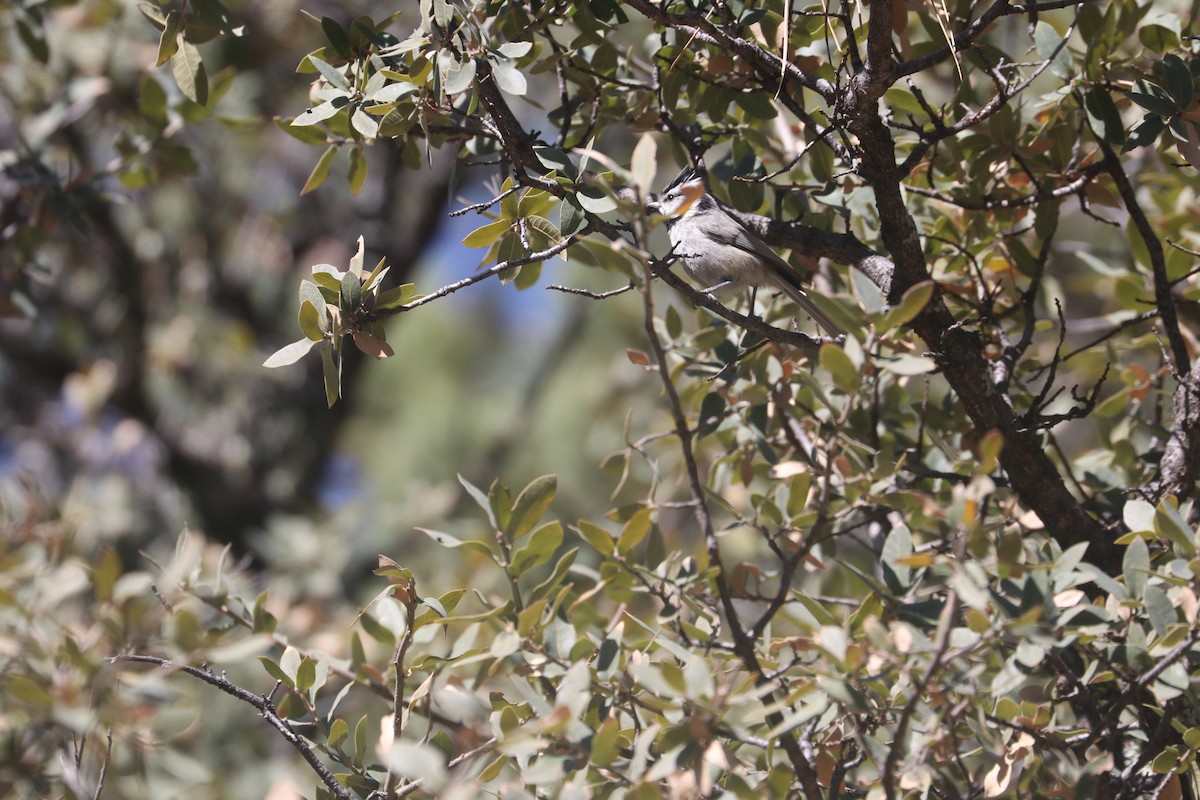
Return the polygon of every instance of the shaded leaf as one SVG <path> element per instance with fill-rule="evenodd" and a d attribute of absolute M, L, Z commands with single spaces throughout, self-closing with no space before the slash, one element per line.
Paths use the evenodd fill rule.
<path fill-rule="evenodd" d="M 173 75 L 180 90 L 184 97 L 202 107 L 207 105 L 209 92 L 207 75 L 198 50 L 190 42 L 182 41 L 175 53 L 170 58 Z"/>
<path fill-rule="evenodd" d="M 333 160 L 337 152 L 337 145 L 330 145 L 322 154 L 301 191 L 300 194 L 305 195 L 319 187 L 329 176 Z"/>
<path fill-rule="evenodd" d="M 557 487 L 557 478 L 553 475 L 545 475 L 531 481 L 520 493 L 513 504 L 510 518 L 503 532 L 513 542 L 531 531 L 548 509 L 555 495 Z"/>

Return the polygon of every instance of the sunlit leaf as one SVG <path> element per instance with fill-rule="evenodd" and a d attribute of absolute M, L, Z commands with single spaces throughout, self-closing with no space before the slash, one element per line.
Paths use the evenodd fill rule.
<path fill-rule="evenodd" d="M 276 368 L 289 365 L 298 361 L 320 342 L 311 338 L 306 338 L 293 342 L 276 351 L 262 364 L 265 368 Z"/>

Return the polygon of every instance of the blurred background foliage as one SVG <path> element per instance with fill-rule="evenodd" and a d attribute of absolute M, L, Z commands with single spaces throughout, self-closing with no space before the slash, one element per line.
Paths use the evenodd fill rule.
<path fill-rule="evenodd" d="M 541 292 L 520 296 L 491 283 L 392 325 L 400 359 L 384 364 L 351 356 L 344 364 L 347 400 L 327 410 L 317 364 L 270 372 L 260 365 L 295 330 L 295 284 L 315 262 L 345 263 L 364 233 L 373 261 L 385 254 L 396 277 L 430 284 L 472 273 L 481 257 L 457 243 L 474 225 L 446 217 L 454 196 L 478 194 L 475 178 L 440 153 L 425 169 L 405 169 L 396 148 L 369 148 L 369 177 L 355 195 L 341 178 L 301 197 L 312 164 L 311 149 L 270 121 L 307 106 L 308 82 L 294 74 L 301 57 L 324 42 L 320 17 L 383 16 L 393 10 L 380 3 L 224 2 L 236 19 L 213 19 L 216 4 L 191 2 L 192 29 L 182 37 L 202 53 L 210 95 L 204 107 L 181 93 L 169 58 L 161 64 L 157 4 L 106 0 L 0 3 L 0 446 L 3 600 L 0 672 L 9 688 L 0 718 L 0 796 L 90 795 L 107 728 L 117 742 L 107 796 L 263 797 L 273 785 L 307 787 L 232 699 L 214 701 L 205 689 L 153 674 L 117 700 L 115 668 L 102 665 L 111 648 L 138 650 L 170 619 L 149 591 L 150 575 L 172 603 L 171 583 L 148 563 L 172 563 L 180 529 L 208 563 L 250 560 L 270 572 L 273 600 L 294 633 L 321 631 L 335 613 L 327 604 L 361 604 L 373 591 L 360 588 L 377 552 L 406 549 L 412 566 L 450 583 L 471 581 L 471 563 L 452 566 L 413 526 L 453 516 L 462 497 L 457 472 L 485 484 L 500 474 L 518 483 L 550 469 L 565 476 L 561 507 L 577 517 L 601 512 L 612 486 L 597 486 L 596 464 L 620 443 L 625 410 L 651 413 L 655 391 L 623 354 L 638 333 L 636 309 Z M 594 281 L 582 268 L 567 265 L 565 282 Z M 257 663 L 236 675 L 252 683 L 263 675 Z"/>
<path fill-rule="evenodd" d="M 403 276 L 429 283 L 470 273 L 479 263 L 445 213 L 451 194 L 472 192 L 472 178 L 442 157 L 424 170 L 405 170 L 391 148 L 370 148 L 368 181 L 355 196 L 341 179 L 300 197 L 311 164 L 310 149 L 270 124 L 270 118 L 305 105 L 306 83 L 293 73 L 301 57 L 323 41 L 320 25 L 307 15 L 381 12 L 374 6 L 228 5 L 240 21 L 236 31 L 200 42 L 213 96 L 205 109 L 182 96 L 166 64 L 154 69 L 160 34 L 134 3 L 14 3 L 6 6 L 3 76 L 3 302 L 3 410 L 0 474 L 10 508 L 23 508 L 30 484 L 42 503 L 70 509 L 88 537 L 116 543 L 130 553 L 185 523 L 242 553 L 277 524 L 320 521 L 355 508 L 372 520 L 346 534 L 357 556 L 372 553 L 430 514 L 442 515 L 458 494 L 455 472 L 532 477 L 539 463 L 583 477 L 613 443 L 590 423 L 609 415 L 574 412 L 625 403 L 624 395 L 640 391 L 632 365 L 613 362 L 632 330 L 627 309 L 539 293 L 513 301 L 490 285 L 395 326 L 404 343 L 402 362 L 380 370 L 352 357 L 345 365 L 350 400 L 328 413 L 313 368 L 266 372 L 261 359 L 294 329 L 295 279 L 316 262 L 346 263 L 358 233 Z M 570 497 L 583 511 L 597 508 L 589 491 Z M 597 379 L 563 377 L 563 367 Z"/>

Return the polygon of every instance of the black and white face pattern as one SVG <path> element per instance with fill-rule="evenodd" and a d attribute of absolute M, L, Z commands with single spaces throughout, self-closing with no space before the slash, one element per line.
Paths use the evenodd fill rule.
<path fill-rule="evenodd" d="M 664 193 L 648 206 L 649 210 L 668 218 L 668 226 L 695 211 L 715 207 L 715 201 L 706 193 L 702 180 L 697 178 L 681 184 L 669 187 Z"/>

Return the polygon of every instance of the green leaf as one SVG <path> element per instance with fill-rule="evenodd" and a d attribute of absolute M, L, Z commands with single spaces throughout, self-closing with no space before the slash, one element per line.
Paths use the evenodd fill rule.
<path fill-rule="evenodd" d="M 422 599 L 420 605 L 424 605 L 434 611 L 439 617 L 444 618 L 448 616 L 447 612 L 441 602 L 435 598 L 426 597 Z"/>
<path fill-rule="evenodd" d="M 900 524 L 892 530 L 885 539 L 880 559 L 884 581 L 890 590 L 897 594 L 903 594 L 908 588 L 911 581 L 911 568 L 902 560 L 914 553 L 912 534 L 906 526 Z"/>
<path fill-rule="evenodd" d="M 321 315 L 317 308 L 312 301 L 307 299 L 302 302 L 298 315 L 299 326 L 308 339 L 318 342 L 324 338 L 324 331 L 321 325 Z"/>
<path fill-rule="evenodd" d="M 533 233 L 546 239 L 544 243 L 533 242 L 535 246 L 543 250 L 562 243 L 563 237 L 558 228 L 549 220 L 542 216 L 534 214 L 525 218 L 526 225 Z"/>
<path fill-rule="evenodd" d="M 1122 144 L 1125 139 L 1124 127 L 1118 110 L 1109 93 L 1100 86 L 1094 86 L 1084 95 L 1084 104 L 1089 123 L 1097 135 L 1103 140 L 1113 144 Z"/>
<path fill-rule="evenodd" d="M 260 655 L 258 658 L 263 667 L 271 676 L 289 687 L 294 688 L 294 681 L 281 667 L 277 662 L 266 656 Z"/>
<path fill-rule="evenodd" d="M 142 1 L 137 4 L 139 10 L 151 23 L 155 28 L 161 31 L 165 26 L 165 17 L 161 8 L 150 2 Z"/>
<path fill-rule="evenodd" d="M 323 32 L 336 53 L 342 58 L 348 60 L 351 56 L 352 46 L 348 35 L 338 22 L 325 15 L 320 21 Z"/>
<path fill-rule="evenodd" d="M 355 131 L 356 131 L 368 140 L 372 140 L 376 138 L 378 134 L 379 124 L 376 118 L 367 113 L 361 104 L 355 106 L 351 116 L 351 124 Z"/>
<path fill-rule="evenodd" d="M 746 92 L 739 92 L 734 95 L 734 102 L 745 111 L 746 116 L 753 119 L 766 120 L 775 118 L 779 112 L 771 96 L 759 90 Z"/>
<path fill-rule="evenodd" d="M 533 46 L 533 42 L 523 41 L 516 41 L 503 43 L 498 49 L 499 53 L 509 59 L 518 59 L 528 54 Z"/>
<path fill-rule="evenodd" d="M 525 76 L 513 65 L 509 61 L 499 60 L 492 62 L 493 77 L 500 89 L 512 95 L 521 96 L 525 95 L 527 90 L 527 82 Z"/>
<path fill-rule="evenodd" d="M 1181 110 L 1179 105 L 1166 90 L 1154 83 L 1143 79 L 1136 82 L 1133 89 L 1126 93 L 1127 97 L 1142 108 L 1155 114 L 1168 117 L 1177 113 Z"/>
<path fill-rule="evenodd" d="M 548 170 L 553 170 L 574 180 L 578 174 L 578 170 L 567 154 L 561 150 L 544 146 L 534 147 L 534 152 L 543 166 Z"/>
<path fill-rule="evenodd" d="M 513 505 L 511 516 L 505 528 L 504 532 L 509 541 L 515 541 L 531 531 L 548 509 L 556 493 L 557 480 L 555 475 L 545 475 L 533 480 L 521 491 Z"/>
<path fill-rule="evenodd" d="M 41 28 L 30 25 L 28 21 L 22 17 L 18 17 L 17 22 L 18 35 L 26 48 L 36 60 L 44 64 L 48 63 L 50 56 L 49 48 Z"/>
<path fill-rule="evenodd" d="M 927 306 L 933 296 L 935 285 L 933 281 L 927 280 L 916 284 L 909 288 L 896 306 L 889 310 L 878 324 L 878 329 L 882 333 L 909 323 Z"/>
<path fill-rule="evenodd" d="M 358 313 L 361 305 L 361 277 L 351 272 L 347 272 L 343 278 L 340 287 L 340 294 L 339 307 L 344 315 L 352 316 Z"/>
<path fill-rule="evenodd" d="M 1126 142 L 1122 148 L 1122 152 L 1127 152 L 1139 147 L 1152 145 L 1166 128 L 1166 122 L 1161 116 L 1151 113 L 1144 116 L 1142 121 L 1130 134 Z"/>
<path fill-rule="evenodd" d="M 547 522 L 533 530 L 525 544 L 514 552 L 509 567 L 510 574 L 519 575 L 550 560 L 562 541 L 563 531 L 561 523 L 556 520 Z"/>
<path fill-rule="evenodd" d="M 228 34 L 238 37 L 244 36 L 244 23 L 218 0 L 190 0 L 189 5 L 196 12 L 197 16 L 209 26 L 221 33 Z"/>
<path fill-rule="evenodd" d="M 599 526 L 585 519 L 580 519 L 577 523 L 575 529 L 586 542 L 603 557 L 611 556 L 615 550 L 615 541 L 611 534 Z"/>
<path fill-rule="evenodd" d="M 580 185 L 574 198 L 583 210 L 596 214 L 606 213 L 614 210 L 618 207 L 615 199 L 602 189 L 591 185 Z"/>
<path fill-rule="evenodd" d="M 529 602 L 534 603 L 554 592 L 562 583 L 573 564 L 580 549 L 576 547 L 567 551 L 560 557 L 551 574 L 540 584 L 533 589 L 529 596 Z"/>
<path fill-rule="evenodd" d="M 831 374 L 837 387 L 849 393 L 856 391 L 861 383 L 861 376 L 859 371 L 840 346 L 830 343 L 824 343 L 819 350 L 819 360 L 820 366 Z"/>
<path fill-rule="evenodd" d="M 363 273 L 365 262 L 365 237 L 361 234 L 356 241 L 356 251 L 349 261 L 347 273 L 358 278 L 361 286 Z"/>
<path fill-rule="evenodd" d="M 724 395 L 716 391 L 706 394 L 701 403 L 698 422 L 696 431 L 698 436 L 705 436 L 718 429 L 725 419 L 726 401 Z"/>
<path fill-rule="evenodd" d="M 337 145 L 330 145 L 322 154 L 301 191 L 300 194 L 305 195 L 319 187 L 329 176 L 333 160 L 337 152 Z"/>
<path fill-rule="evenodd" d="M 350 149 L 347 177 L 347 182 L 352 194 L 358 195 L 363 187 L 368 173 L 368 163 L 363 154 L 361 146 L 356 145 Z"/>
<path fill-rule="evenodd" d="M 301 661 L 296 672 L 295 687 L 301 694 L 307 694 L 314 686 L 316 679 L 316 667 L 314 662 L 309 656 L 304 656 Z"/>
<path fill-rule="evenodd" d="M 1063 80 L 1070 80 L 1074 75 L 1071 55 L 1063 42 L 1063 37 L 1048 23 L 1044 21 L 1039 21 L 1036 26 L 1034 32 L 1035 47 L 1040 58 L 1051 61 L 1050 70 L 1055 76 Z"/>
<path fill-rule="evenodd" d="M 323 377 L 328 407 L 332 408 L 340 396 L 340 369 L 334 364 L 333 347 L 326 347 L 322 349 L 322 359 Z"/>
<path fill-rule="evenodd" d="M 1183 661 L 1177 660 L 1168 666 L 1160 673 L 1150 688 L 1156 700 L 1161 704 L 1180 696 L 1189 689 L 1190 683 L 1188 671 Z M 1168 748 L 1167 753 L 1174 748 Z"/>
<path fill-rule="evenodd" d="M 147 74 L 139 81 L 138 108 L 142 115 L 158 125 L 160 130 L 167 124 L 167 96 L 163 86 L 152 74 Z"/>
<path fill-rule="evenodd" d="M 262 365 L 267 368 L 276 368 L 293 364 L 306 355 L 319 341 L 306 338 L 293 342 L 281 348 L 271 355 Z"/>
<path fill-rule="evenodd" d="M 460 483 L 480 508 L 484 510 L 493 529 L 498 529 L 500 526 L 488 496 L 481 490 L 466 479 L 462 474 L 457 476 Z"/>
<path fill-rule="evenodd" d="M 279 665 L 281 669 L 293 682 L 293 686 L 301 661 L 301 656 L 299 652 L 295 647 L 287 646 L 280 658 Z"/>
<path fill-rule="evenodd" d="M 418 527 L 417 530 L 425 534 L 435 542 L 444 547 L 451 549 L 462 547 L 482 553 L 494 560 L 495 554 L 492 548 L 487 542 L 471 539 L 464 540 L 446 533 L 425 528 Z"/>
<path fill-rule="evenodd" d="M 1146 47 L 1156 52 L 1163 53 L 1181 48 L 1181 22 L 1179 16 L 1171 11 L 1151 9 L 1140 22 L 1137 28 L 1138 39 Z"/>
<path fill-rule="evenodd" d="M 310 108 L 303 112 L 291 121 L 290 125 L 300 128 L 317 124 L 334 116 L 347 105 L 347 98 L 339 97 Z M 322 143 L 326 140 L 325 133 L 315 134 L 320 137 L 318 141 Z"/>
<path fill-rule="evenodd" d="M 369 755 L 367 741 L 368 731 L 367 727 L 368 717 L 365 713 L 355 726 L 354 737 L 355 748 L 354 753 L 354 765 L 360 769 L 362 768 L 366 756 Z"/>
<path fill-rule="evenodd" d="M 1131 597 L 1135 599 L 1141 599 L 1150 569 L 1150 560 L 1148 547 L 1144 539 L 1138 535 L 1128 546 L 1123 561 L 1123 573 L 1126 587 Z"/>
<path fill-rule="evenodd" d="M 657 151 L 656 142 L 652 134 L 648 132 L 642 135 L 633 151 L 630 170 L 635 184 L 641 191 L 643 197 L 647 197 L 652 193 L 657 167 Z"/>
<path fill-rule="evenodd" d="M 333 87 L 347 92 L 352 89 L 345 75 L 343 70 L 334 67 L 325 61 L 313 55 L 309 55 L 308 58 L 309 63 L 314 66 L 324 79 Z"/>
<path fill-rule="evenodd" d="M 439 52 L 437 64 L 441 72 L 442 90 L 446 95 L 454 95 L 466 91 L 473 83 L 476 75 L 477 65 L 474 59 L 466 57 L 460 62 L 449 49 L 444 49 Z"/>
<path fill-rule="evenodd" d="M 349 727 L 343 718 L 338 717 L 331 723 L 327 739 L 328 746 L 336 750 L 340 748 L 341 742 L 346 739 L 349 734 Z"/>
<path fill-rule="evenodd" d="M 559 211 L 559 223 L 558 227 L 561 235 L 568 236 L 573 234 L 582 229 L 586 222 L 582 209 L 574 198 L 569 197 L 560 204 Z"/>
<path fill-rule="evenodd" d="M 1130 531 L 1135 533 L 1142 532 L 1153 532 L 1155 528 L 1156 509 L 1153 505 L 1143 499 L 1130 499 L 1123 508 L 1123 522 Z"/>
<path fill-rule="evenodd" d="M 503 236 L 511 227 L 511 222 L 501 219 L 484 225 L 476 229 L 463 238 L 462 244 L 470 248 L 478 248 L 489 247 Z"/>
<path fill-rule="evenodd" d="M 170 58 L 173 75 L 180 90 L 184 97 L 202 107 L 208 104 L 208 81 L 206 71 L 197 48 L 187 41 L 183 41 L 176 52 Z"/>
<path fill-rule="evenodd" d="M 1194 534 L 1191 527 L 1180 513 L 1177 507 L 1170 501 L 1164 501 L 1155 509 L 1154 518 L 1154 532 L 1170 541 L 1178 548 L 1181 553 L 1191 556 L 1196 553 L 1196 544 L 1193 538 Z"/>
<path fill-rule="evenodd" d="M 164 17 L 164 25 L 160 38 L 156 62 L 156 66 L 161 66 L 171 59 L 179 49 L 178 37 L 180 18 L 180 12 L 172 10 Z"/>
<path fill-rule="evenodd" d="M 622 556 L 627 556 L 630 552 L 650 531 L 652 522 L 651 517 L 651 509 L 647 507 L 642 507 L 626 522 L 616 544 L 616 552 Z"/>
<path fill-rule="evenodd" d="M 385 309 L 397 307 L 403 305 L 416 299 L 415 284 L 408 283 L 383 291 L 378 295 L 375 308 L 380 309 Z"/>
<path fill-rule="evenodd" d="M 1187 63 L 1175 53 L 1166 53 L 1162 60 L 1166 82 L 1166 89 L 1169 95 L 1175 100 L 1177 105 L 1181 110 L 1185 110 L 1191 106 L 1194 96 L 1194 82 Z"/>

